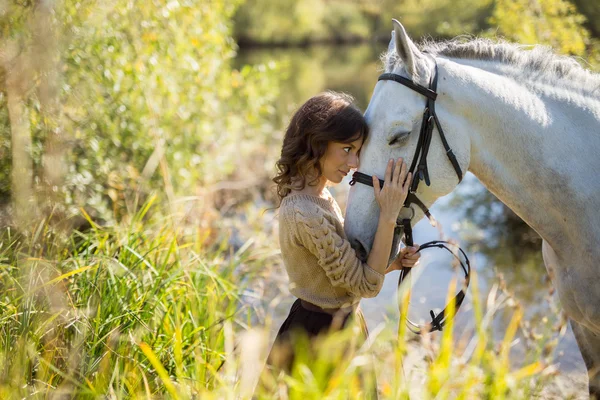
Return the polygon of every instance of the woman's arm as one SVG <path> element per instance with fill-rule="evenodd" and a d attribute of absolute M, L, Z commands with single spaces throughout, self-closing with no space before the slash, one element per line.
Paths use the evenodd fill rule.
<path fill-rule="evenodd" d="M 337 233 L 335 224 L 330 218 L 338 218 L 333 216 L 327 217 L 319 206 L 311 204 L 312 208 L 304 207 L 295 207 L 284 212 L 292 214 L 287 218 L 284 213 L 284 220 L 287 225 L 287 229 L 295 231 L 298 243 L 315 256 L 318 264 L 323 270 L 333 286 L 342 287 L 357 296 L 368 298 L 376 296 L 380 291 L 384 281 L 384 274 L 376 271 L 357 256 L 356 252 L 346 237 Z"/>

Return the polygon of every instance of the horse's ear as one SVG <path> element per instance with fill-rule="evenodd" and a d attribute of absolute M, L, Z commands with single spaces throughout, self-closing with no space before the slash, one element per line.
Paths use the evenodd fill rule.
<path fill-rule="evenodd" d="M 410 78 L 414 77 L 416 69 L 416 59 L 419 55 L 419 52 L 416 46 L 408 36 L 404 28 L 400 22 L 393 18 L 393 21 L 394 30 L 392 34 L 392 42 L 389 43 L 391 48 L 393 42 L 395 42 L 395 48 L 398 55 L 404 63 L 407 72 Z"/>
<path fill-rule="evenodd" d="M 395 32 L 393 29 L 391 32 L 391 39 L 388 46 L 388 53 L 390 53 L 394 51 L 396 47 L 396 37 Z"/>

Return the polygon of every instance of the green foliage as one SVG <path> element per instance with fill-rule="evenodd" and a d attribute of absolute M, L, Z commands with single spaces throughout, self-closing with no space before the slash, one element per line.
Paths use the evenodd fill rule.
<path fill-rule="evenodd" d="M 3 2 L 0 6 L 0 35 L 3 39 L 10 38 L 18 38 L 23 40 L 23 34 L 28 31 L 24 31 L 24 27 L 31 12 L 33 5 L 29 2 L 21 2 L 13 0 Z"/>
<path fill-rule="evenodd" d="M 590 36 L 585 24 L 594 29 L 600 9 L 593 2 L 575 1 L 580 11 L 568 0 L 484 0 L 408 0 L 404 1 L 386 0 L 375 2 L 366 0 L 350 1 L 337 1 L 314 0 L 308 2 L 293 0 L 274 2 L 267 0 L 249 0 L 237 11 L 235 33 L 244 43 L 263 43 L 294 44 L 326 40 L 388 38 L 392 18 L 398 18 L 413 37 L 431 36 L 441 38 L 447 38 L 465 34 L 500 34 L 514 41 L 533 44 L 540 43 L 550 45 L 562 53 L 584 55 L 590 44 Z"/>
<path fill-rule="evenodd" d="M 146 178 L 153 173 L 152 166 L 164 160 L 171 172 L 170 181 L 177 189 L 191 189 L 197 184 L 210 185 L 233 172 L 235 156 L 242 151 L 256 151 L 251 145 L 240 148 L 240 142 L 251 137 L 262 125 L 263 118 L 269 114 L 268 105 L 276 92 L 268 80 L 275 71 L 271 65 L 260 72 L 258 67 L 233 70 L 228 63 L 235 54 L 228 21 L 235 10 L 236 2 L 214 0 L 209 2 L 149 2 L 140 7 L 126 1 L 118 4 L 103 17 L 82 24 L 80 33 L 71 43 L 66 62 L 69 68 L 65 74 L 69 91 L 76 95 L 68 97 L 66 107 L 71 110 L 70 119 L 76 122 L 75 130 L 77 143 L 73 153 L 88 160 L 76 170 L 74 182 L 88 181 L 89 172 L 98 171 L 101 176 L 89 176 L 89 182 L 95 185 L 107 185 L 116 192 L 129 185 L 127 179 L 135 180 L 145 167 L 149 168 Z M 95 187 L 94 194 L 104 194 L 106 187 Z M 74 185 L 73 189 L 86 189 Z"/>
<path fill-rule="evenodd" d="M 595 37 L 600 37 L 600 3 L 595 1 L 585 0 L 573 0 L 573 2 L 577 7 L 579 12 L 586 17 L 586 25 L 590 30 Z"/>
<path fill-rule="evenodd" d="M 10 142 L 11 133 L 10 128 L 6 95 L 0 91 L 0 204 L 7 202 L 10 195 L 10 174 L 12 162 L 12 158 Z"/>
<path fill-rule="evenodd" d="M 368 19 L 358 5 L 338 0 L 331 1 L 319 0 L 307 0 L 303 1 L 291 0 L 283 0 L 275 2 L 264 0 L 247 0 L 240 8 L 236 15 L 235 30 L 238 41 L 245 42 L 279 44 L 301 44 L 310 42 L 329 41 L 341 41 L 356 38 L 367 38 L 370 34 Z"/>
<path fill-rule="evenodd" d="M 487 20 L 493 1 L 461 0 L 456 1 L 444 0 L 409 0 L 400 2 L 393 0 L 384 0 L 376 2 L 368 0 L 349 1 L 337 0 L 332 1 L 320 0 L 313 0 L 309 2 L 294 0 L 275 2 L 268 0 L 249 0 L 241 7 L 236 15 L 236 37 L 245 43 L 270 43 L 293 44 L 323 41 L 350 41 L 389 37 L 392 17 L 399 19 L 414 37 L 420 37 L 426 35 L 448 37 L 466 33 L 478 32 L 487 27 Z"/>
<path fill-rule="evenodd" d="M 246 63 L 251 64 L 259 63 L 271 59 L 278 60 L 287 73 L 279 75 L 276 86 L 280 88 L 280 94 L 275 106 L 282 121 L 286 123 L 291 113 L 303 102 L 315 94 L 328 89 L 335 90 L 346 90 L 354 96 L 359 106 L 364 109 L 367 105 L 379 72 L 379 62 L 378 57 L 380 48 L 367 45 L 338 48 L 333 46 L 313 46 L 305 48 L 252 49 L 251 51 L 241 51 L 237 61 L 242 64 Z M 274 153 L 281 149 L 277 148 L 271 148 Z"/>
<path fill-rule="evenodd" d="M 240 8 L 235 25 L 235 31 L 239 41 L 250 37 L 252 41 L 272 43 L 287 43 L 296 44 L 305 41 L 309 38 L 317 40 L 325 37 L 323 21 L 325 4 L 320 0 L 311 0 L 300 2 L 296 0 L 283 0 L 275 2 L 260 0 L 247 0 Z"/>
<path fill-rule="evenodd" d="M 233 271 L 246 263 L 249 255 L 242 250 L 229 260 L 217 251 L 207 258 L 198 253 L 202 243 L 181 236 L 181 232 L 165 220 L 142 221 L 151 204 L 147 204 L 143 211 L 134 216 L 130 225 L 107 229 L 95 226 L 86 233 L 74 232 L 67 246 L 56 240 L 47 226 L 39 225 L 37 240 L 44 241 L 44 250 L 28 239 L 4 230 L 0 239 L 3 244 L 0 254 L 0 287 L 4 294 L 0 302 L 0 397 L 4 399 L 62 392 L 74 398 L 96 398 L 107 394 L 116 399 L 141 395 L 162 396 L 173 390 L 172 381 L 178 382 L 177 392 L 184 397 L 211 391 L 219 386 L 217 373 L 225 358 L 225 324 L 243 323 L 246 316 L 238 298 L 245 287 L 240 283 L 233 285 Z"/>
<path fill-rule="evenodd" d="M 368 38 L 371 34 L 367 19 L 364 13 L 358 12 L 347 4 L 342 1 L 330 1 L 323 18 L 323 23 L 329 36 L 338 41 L 349 40 L 353 38 Z"/>
<path fill-rule="evenodd" d="M 62 122 L 63 140 L 69 147 L 69 170 L 66 182 L 67 205 L 80 206 L 85 204 L 95 216 L 110 219 L 121 214 L 124 208 L 135 206 L 125 201 L 160 186 L 175 193 L 193 190 L 198 186 L 209 186 L 234 173 L 236 157 L 246 157 L 261 150 L 261 142 L 252 138 L 265 135 L 265 123 L 272 115 L 272 104 L 278 92 L 273 80 L 279 74 L 276 63 L 235 69 L 230 66 L 236 46 L 231 36 L 230 20 L 239 3 L 224 0 L 168 2 L 152 1 L 139 4 L 124 0 L 103 3 L 91 1 L 68 1 L 57 9 L 61 41 L 62 79 L 60 104 L 65 116 Z M 31 92 L 29 108 L 35 148 L 44 149 L 43 116 L 38 112 L 39 102 L 36 92 Z M 10 131 L 8 119 L 3 111 L 0 118 L 3 148 L 7 147 Z M 39 166 L 42 150 L 34 154 L 34 163 Z M 2 175 L 10 168 L 7 160 L 3 158 Z M 17 29 L 27 30 L 26 25 Z"/>
<path fill-rule="evenodd" d="M 68 149 L 69 172 L 66 181 L 66 202 L 74 208 L 84 204 L 97 216 L 109 219 L 136 205 L 127 200 L 158 187 L 168 187 L 176 192 L 193 190 L 197 186 L 208 186 L 240 172 L 235 167 L 235 158 L 257 154 L 274 134 L 273 113 L 280 82 L 287 75 L 274 63 L 252 67 L 231 67 L 236 46 L 231 37 L 233 27 L 241 39 L 266 43 L 296 43 L 377 36 L 388 37 L 391 17 L 399 17 L 413 36 L 432 35 L 444 37 L 483 31 L 498 33 L 516 41 L 550 44 L 567 53 L 589 56 L 593 63 L 598 57 L 598 51 L 591 51 L 589 33 L 581 26 L 585 19 L 565 0 L 537 0 L 534 8 L 522 0 L 483 1 L 461 0 L 457 2 L 431 0 L 399 2 L 388 0 L 377 3 L 362 1 L 287 0 L 283 1 L 249 0 L 243 4 L 223 0 L 172 2 L 148 2 L 141 6 L 122 0 L 102 4 L 94 0 L 79 1 L 69 0 L 57 7 L 53 23 L 59 32 L 62 65 L 59 100 L 64 117 L 58 124 Z M 0 14 L 0 25 L 4 39 L 14 39 L 26 50 L 32 45 L 31 22 L 36 10 L 28 2 L 7 2 Z M 32 150 L 36 180 L 39 176 L 46 137 L 53 127 L 41 110 L 38 75 L 27 101 L 34 142 Z M 5 95 L 1 95 L 0 130 L 0 195 L 5 201 L 10 196 L 10 128 Z M 335 76 L 312 77 L 310 65 L 299 69 L 288 63 L 289 68 L 308 77 L 301 89 L 304 99 L 328 86 Z M 235 28 L 231 20 L 236 15 Z"/>
<path fill-rule="evenodd" d="M 561 53 L 585 56 L 590 37 L 588 31 L 582 26 L 586 18 L 578 13 L 574 5 L 565 0 L 497 0 L 490 20 L 490 24 L 497 27 L 497 32 L 513 41 L 526 44 L 548 44 Z"/>
<path fill-rule="evenodd" d="M 486 19 L 494 5 L 492 0 L 442 0 L 409 0 L 401 2 L 395 2 L 391 9 L 393 14 L 387 11 L 383 22 L 389 26 L 390 19 L 396 15 L 400 22 L 402 22 L 413 37 L 419 37 L 428 36 L 446 38 L 464 34 L 471 34 L 479 32 L 487 27 Z"/>

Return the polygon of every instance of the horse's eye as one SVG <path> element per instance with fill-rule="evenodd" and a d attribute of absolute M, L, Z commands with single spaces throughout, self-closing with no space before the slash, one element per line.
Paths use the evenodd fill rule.
<path fill-rule="evenodd" d="M 403 141 L 409 137 L 410 132 L 398 132 L 391 136 L 389 140 L 388 141 L 388 145 L 391 146 L 397 145 L 401 143 Z"/>

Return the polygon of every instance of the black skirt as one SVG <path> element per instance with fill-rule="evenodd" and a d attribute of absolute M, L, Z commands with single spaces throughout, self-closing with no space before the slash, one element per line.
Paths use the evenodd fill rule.
<path fill-rule="evenodd" d="M 296 350 L 301 346 L 303 351 L 314 351 L 314 345 L 318 338 L 327 333 L 347 328 L 354 320 L 358 324 L 360 335 L 357 345 L 364 343 L 368 336 L 368 330 L 366 321 L 360 307 L 351 313 L 333 315 L 323 312 L 309 310 L 303 307 L 299 298 L 293 304 L 287 317 L 279 330 L 267 360 L 267 364 L 265 368 L 271 375 L 282 370 L 288 374 L 292 373 L 293 364 L 297 357 Z M 359 375 L 361 386 L 371 395 L 365 395 L 361 398 L 377 399 L 375 372 L 371 369 L 365 374 L 364 372 Z M 334 366 L 336 360 L 331 360 Z"/>

